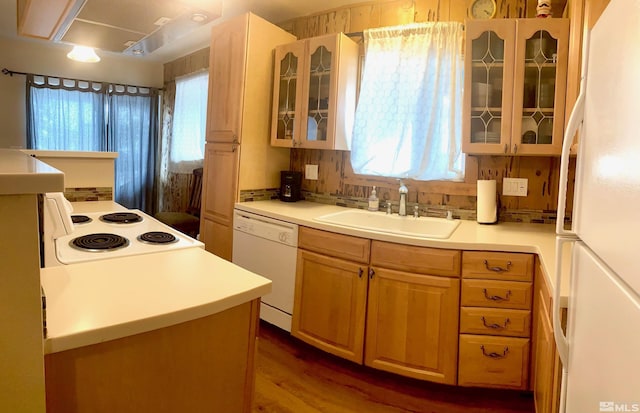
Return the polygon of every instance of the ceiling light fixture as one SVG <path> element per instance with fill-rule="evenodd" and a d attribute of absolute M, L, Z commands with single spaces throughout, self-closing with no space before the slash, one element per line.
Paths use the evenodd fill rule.
<path fill-rule="evenodd" d="M 192 21 L 197 23 L 201 23 L 207 20 L 208 18 L 209 17 L 205 14 L 201 13 L 194 13 L 193 15 L 192 13 L 191 19 Z"/>
<path fill-rule="evenodd" d="M 95 53 L 94 49 L 90 47 L 74 45 L 73 49 L 67 54 L 67 57 L 72 60 L 83 62 L 91 63 L 98 62 L 102 59 Z"/>

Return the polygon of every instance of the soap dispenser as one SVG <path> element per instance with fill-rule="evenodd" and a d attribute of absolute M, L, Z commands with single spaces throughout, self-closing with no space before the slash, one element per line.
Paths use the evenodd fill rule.
<path fill-rule="evenodd" d="M 379 198 L 377 197 L 376 188 L 374 185 L 370 195 L 368 199 L 368 210 L 371 211 L 378 211 L 379 209 Z"/>

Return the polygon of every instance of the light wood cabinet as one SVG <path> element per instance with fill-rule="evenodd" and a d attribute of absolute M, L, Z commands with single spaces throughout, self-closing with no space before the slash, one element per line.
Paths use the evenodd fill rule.
<path fill-rule="evenodd" d="M 300 227 L 292 335 L 328 352 L 352 361 L 380 369 L 415 378 L 451 384 L 456 382 L 460 273 L 460 251 L 407 246 L 348 236 L 304 227 Z"/>
<path fill-rule="evenodd" d="M 365 365 L 414 378 L 449 384 L 456 384 L 459 298 L 459 288 L 460 280 L 456 278 L 418 274 L 373 267 L 369 282 L 365 350 Z"/>
<path fill-rule="evenodd" d="M 523 390 L 528 389 L 529 379 L 529 359 L 531 328 L 531 316 L 534 256 L 530 254 L 478 251 L 464 251 L 462 257 L 462 281 L 459 350 L 458 384 L 465 386 L 492 387 L 518 389 Z"/>
<path fill-rule="evenodd" d="M 569 19 L 497 19 L 493 20 L 470 20 L 466 22 L 465 69 L 465 93 L 463 103 L 463 152 L 473 154 L 548 155 L 560 155 L 564 126 L 569 30 Z"/>
<path fill-rule="evenodd" d="M 3 164 L 3 189 L 0 193 L 0 226 L 7 235 L 0 242 L 0 259 L 2 263 L 2 275 L 0 279 L 0 290 L 3 298 L 0 302 L 0 310 L 3 315 L 0 319 L 0 335 L 2 339 L 2 351 L 0 351 L 0 363 L 3 367 L 0 376 L 0 386 L 3 390 L 0 399 L 0 412 L 23 412 L 45 413 L 45 383 L 43 357 L 43 319 L 40 276 L 39 223 L 38 194 L 7 194 L 12 188 L 21 190 L 34 188 L 38 184 L 37 175 L 31 177 L 32 186 L 15 184 L 10 179 L 11 167 L 29 165 L 32 161 L 25 155 L 7 161 L 6 154 L 0 149 L 0 157 Z M 62 176 L 57 187 L 42 185 L 42 192 L 63 190 Z M 16 183 L 20 178 L 20 171 L 16 171 Z"/>
<path fill-rule="evenodd" d="M 529 350 L 529 339 L 462 334 L 460 338 L 459 374 L 458 378 L 459 384 L 465 386 L 508 388 L 523 390 L 527 388 L 528 382 Z"/>
<path fill-rule="evenodd" d="M 207 250 L 230 261 L 232 254 L 232 220 L 234 204 L 242 190 L 278 188 L 280 179 L 279 171 L 289 169 L 289 150 L 269 145 L 269 116 L 271 105 L 271 83 L 273 75 L 273 48 L 277 45 L 295 40 L 294 36 L 254 14 L 247 13 L 213 27 L 211 40 L 207 127 L 202 196 L 200 235 Z"/>
<path fill-rule="evenodd" d="M 206 143 L 205 148 L 205 163 L 203 171 L 203 182 L 206 183 L 204 187 L 201 205 L 201 223 L 200 238 L 205 244 L 205 250 L 231 261 L 233 221 L 233 205 L 238 186 L 239 148 L 235 145 L 228 143 Z"/>
<path fill-rule="evenodd" d="M 61 352 L 48 354 L 44 358 L 46 382 L 46 412 L 51 413 L 96 412 L 195 412 L 214 411 L 251 413 L 254 389 L 256 340 L 260 300 L 254 300 L 215 314 L 160 329 Z"/>
<path fill-rule="evenodd" d="M 462 307 L 460 317 L 460 332 L 471 334 L 487 334 L 504 336 L 525 337 L 529 337 L 531 332 L 531 312 L 526 310 L 500 309 L 495 308 L 471 307 Z"/>
<path fill-rule="evenodd" d="M 365 320 L 368 278 L 369 240 L 342 235 L 301 227 L 299 234 L 299 246 L 296 273 L 296 281 L 292 322 L 292 335 L 327 352 L 357 363 L 363 362 Z M 356 254 L 345 253 L 347 259 L 341 258 L 340 246 L 346 246 L 348 251 L 356 251 Z M 367 255 L 360 255 L 362 262 L 356 262 L 348 259 L 359 256 L 359 252 Z M 303 247 L 322 252 L 321 254 L 303 249 Z"/>
<path fill-rule="evenodd" d="M 238 143 L 241 136 L 241 111 L 244 89 L 244 76 L 246 60 L 246 47 L 248 32 L 248 23 L 249 15 L 244 15 L 242 19 L 220 27 L 213 28 L 210 46 L 210 56 L 207 129 L 206 138 L 208 142 L 217 142 Z"/>
<path fill-rule="evenodd" d="M 533 338 L 531 382 L 531 388 L 534 394 L 534 405 L 537 413 L 556 413 L 559 409 L 559 399 L 561 375 L 561 363 L 556 348 L 553 329 L 552 311 L 552 298 L 539 262 L 536 269 L 534 308 L 535 319 L 533 333 Z"/>
<path fill-rule="evenodd" d="M 349 150 L 355 112 L 357 69 L 358 65 L 358 45 L 344 34 L 339 33 L 306 39 L 276 47 L 273 84 L 273 97 L 271 129 L 271 144 L 275 146 L 323 149 Z"/>
<path fill-rule="evenodd" d="M 534 391 L 538 412 L 556 412 L 558 406 L 560 366 L 554 343 L 549 312 L 551 301 L 548 288 L 543 282 L 542 267 L 532 254 L 482 251 L 463 251 L 413 246 L 366 239 L 301 226 L 299 230 L 298 254 L 292 335 L 331 354 L 378 369 L 418 379 L 464 386 L 501 388 Z"/>
<path fill-rule="evenodd" d="M 488 280 L 463 279 L 462 284 L 461 305 L 465 306 L 474 307 L 506 308 L 515 309 L 531 309 L 532 295 L 532 283 L 528 282 L 519 282 Z"/>

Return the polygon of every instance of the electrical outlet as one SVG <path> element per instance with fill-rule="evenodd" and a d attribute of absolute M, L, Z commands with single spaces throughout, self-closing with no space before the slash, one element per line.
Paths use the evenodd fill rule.
<path fill-rule="evenodd" d="M 305 179 L 312 180 L 317 180 L 318 178 L 318 165 L 305 165 Z"/>
<path fill-rule="evenodd" d="M 508 196 L 519 196 L 526 197 L 528 188 L 528 179 L 524 178 L 503 178 L 503 195 Z"/>

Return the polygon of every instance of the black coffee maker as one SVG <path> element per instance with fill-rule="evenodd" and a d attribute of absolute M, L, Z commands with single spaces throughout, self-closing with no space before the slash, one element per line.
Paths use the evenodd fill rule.
<path fill-rule="evenodd" d="M 280 197 L 280 201 L 291 202 L 299 201 L 300 197 L 301 182 L 302 176 L 301 172 L 291 171 L 281 171 Z"/>

